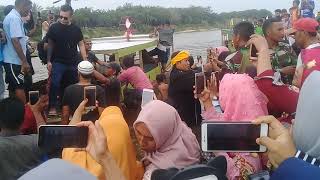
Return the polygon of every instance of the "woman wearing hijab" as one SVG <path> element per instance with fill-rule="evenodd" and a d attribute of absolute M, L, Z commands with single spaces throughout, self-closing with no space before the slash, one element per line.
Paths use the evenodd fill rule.
<path fill-rule="evenodd" d="M 201 107 L 199 101 L 196 99 L 194 99 L 193 91 L 193 87 L 195 82 L 195 71 L 191 70 L 189 61 L 190 55 L 189 51 L 182 50 L 184 51 L 179 51 L 172 54 L 171 64 L 173 65 L 172 70 L 170 74 L 169 89 L 168 87 L 169 104 L 176 108 L 182 120 L 187 123 L 188 127 L 193 127 L 197 125 L 200 125 L 201 121 Z"/>
<path fill-rule="evenodd" d="M 268 115 L 267 106 L 268 101 L 265 95 L 260 91 L 252 78 L 245 74 L 226 74 L 222 80 L 220 85 L 219 92 L 219 99 L 221 107 L 224 113 L 220 113 L 216 111 L 212 104 L 210 97 L 210 92 L 206 90 L 203 92 L 203 96 L 199 99 L 204 102 L 205 110 L 202 115 L 205 120 L 221 121 L 228 122 L 240 122 L 253 120 L 261 116 Z M 227 158 L 228 164 L 228 178 L 232 180 L 237 178 L 244 179 L 248 175 L 259 171 L 262 167 L 260 158 L 251 156 L 249 153 L 216 153 L 216 155 L 223 155 Z"/>
<path fill-rule="evenodd" d="M 142 161 L 145 166 L 145 173 L 143 179 L 145 180 L 149 180 L 153 171 L 157 169 L 164 169 L 172 167 L 181 168 L 198 163 L 200 156 L 200 148 L 196 138 L 192 132 L 182 120 L 176 110 L 171 106 L 159 100 L 155 100 L 144 106 L 137 119 L 134 124 L 134 129 L 139 143 L 145 152 L 145 156 Z"/>
<path fill-rule="evenodd" d="M 136 151 L 134 146 L 132 142 L 128 126 L 124 119 L 121 111 L 118 107 L 114 106 L 110 106 L 105 109 L 102 114 L 99 120 L 101 127 L 102 127 L 107 138 L 108 149 L 127 180 L 140 180 L 142 176 L 143 172 L 142 166 L 139 166 L 136 161 Z M 75 149 L 68 148 L 70 149 L 64 149 L 62 154 L 62 158 L 85 169 L 95 176 L 101 180 L 105 180 L 103 169 L 100 164 L 91 157 L 88 152 L 82 151 L 75 151 Z M 72 119 L 71 123 L 75 123 Z M 85 100 L 83 104 L 83 107 L 85 104 Z"/>
<path fill-rule="evenodd" d="M 320 139 L 319 122 L 320 113 L 317 109 L 320 105 L 320 93 L 318 92 L 320 88 L 320 71 L 314 71 L 306 80 L 301 90 L 298 103 L 296 116 L 293 127 L 293 136 L 297 149 L 298 149 L 317 159 L 320 159 Z"/>

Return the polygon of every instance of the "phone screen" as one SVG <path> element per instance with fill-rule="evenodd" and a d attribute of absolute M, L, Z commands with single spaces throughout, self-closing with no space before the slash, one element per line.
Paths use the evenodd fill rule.
<path fill-rule="evenodd" d="M 258 52 L 255 46 L 252 44 L 250 47 L 250 51 L 251 59 L 257 59 L 258 57 L 257 52 L 258 54 Z"/>
<path fill-rule="evenodd" d="M 29 91 L 29 101 L 31 105 L 33 105 L 37 103 L 39 99 L 39 91 Z"/>
<path fill-rule="evenodd" d="M 142 102 L 141 106 L 143 106 L 152 101 L 154 97 L 154 92 L 150 90 L 143 90 L 142 98 Z"/>
<path fill-rule="evenodd" d="M 94 108 L 96 105 L 96 87 L 94 86 L 89 86 L 91 87 L 86 87 L 84 91 L 85 91 L 85 97 L 83 97 L 88 99 L 87 105 L 86 103 L 86 107 L 90 107 Z"/>
<path fill-rule="evenodd" d="M 247 124 L 207 124 L 207 147 L 209 151 L 220 151 L 218 150 L 225 151 L 259 151 L 261 146 L 256 143 L 256 139 L 260 137 L 261 126 L 254 125 L 249 123 Z"/>
<path fill-rule="evenodd" d="M 40 147 L 49 150 L 60 148 L 84 148 L 87 146 L 88 136 L 88 128 L 86 127 L 67 126 L 52 126 L 48 125 L 48 126 L 44 125 L 46 126 L 40 126 L 39 130 L 38 145 Z"/>
<path fill-rule="evenodd" d="M 201 94 L 204 90 L 205 86 L 205 74 L 203 73 L 199 73 L 195 74 L 195 82 L 196 92 L 197 94 Z"/>

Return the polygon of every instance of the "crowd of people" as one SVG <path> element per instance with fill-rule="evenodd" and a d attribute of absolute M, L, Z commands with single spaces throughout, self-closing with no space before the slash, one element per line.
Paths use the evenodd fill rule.
<path fill-rule="evenodd" d="M 35 31 L 31 10 L 32 4 L 31 0 L 16 0 L 15 5 L 6 7 L 5 16 L 0 34 L 0 58 L 1 62 L 0 75 L 0 165 L 0 179 L 92 179 L 139 180 L 190 179 L 212 174 L 217 179 L 247 179 L 261 172 L 268 172 L 273 180 L 288 179 L 320 179 L 320 138 L 317 121 L 320 115 L 316 108 L 320 101 L 320 94 L 316 92 L 320 85 L 320 59 L 319 16 L 317 21 L 314 12 L 315 4 L 313 0 L 294 1 L 289 15 L 286 10 L 275 10 L 275 16 L 259 21 L 260 31 L 253 23 L 245 21 L 237 23 L 232 30 L 232 45 L 236 51 L 232 52 L 224 46 L 207 49 L 207 61 L 198 56 L 198 66 L 188 50 L 174 51 L 169 59 L 170 52 L 173 48 L 173 36 L 174 30 L 168 21 L 155 29 L 159 37 L 159 46 L 146 55 L 158 57 L 163 70 L 152 83 L 143 70 L 135 64 L 135 57 L 131 55 L 123 57 L 120 64 L 115 63 L 115 56 L 110 56 L 109 62 L 99 60 L 91 50 L 92 42 L 89 37 L 84 37 L 79 27 L 73 23 L 73 9 L 67 5 L 61 6 L 58 18 L 49 11 L 47 20 L 41 23 L 43 41 L 38 45 L 39 57 L 47 66 L 49 78 L 47 84 L 39 89 L 39 101 L 32 105 L 28 99 L 28 93 L 31 89 L 33 73 L 28 39 Z M 200 147 L 200 127 L 202 122 L 241 122 L 250 120 L 256 125 L 264 123 L 269 125 L 269 136 L 257 138 L 256 143 L 267 147 L 267 153 L 214 152 L 203 152 Z M 47 150 L 38 147 L 38 130 L 41 125 L 47 124 L 47 117 L 61 114 L 61 125 L 75 125 L 79 127 L 88 127 L 88 146 L 83 149 L 68 148 Z M 96 107 L 88 112 L 85 107 L 88 101 L 85 97 L 84 89 L 89 86 L 94 86 L 96 90 Z M 205 89 L 199 94 L 195 89 L 195 73 L 203 72 L 206 77 Z M 144 89 L 154 90 L 156 98 L 141 108 L 141 97 Z M 125 109 L 134 108 L 139 114 L 132 125 L 134 134 L 130 130 L 131 125 L 125 117 Z M 138 158 L 138 154 L 132 136 L 136 137 L 138 147 L 143 151 L 143 158 Z M 9 97 L 4 99 L 5 83 L 8 83 Z M 250 49 L 253 45 L 257 51 L 257 57 L 253 58 Z M 168 60 L 170 64 L 171 70 L 165 69 Z M 5 79 L 1 76 L 4 68 Z"/>

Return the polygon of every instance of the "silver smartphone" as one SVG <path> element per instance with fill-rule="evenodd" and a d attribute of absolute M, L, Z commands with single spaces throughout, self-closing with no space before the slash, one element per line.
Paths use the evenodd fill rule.
<path fill-rule="evenodd" d="M 86 110 L 92 110 L 96 108 L 96 86 L 87 86 L 85 87 L 84 88 L 84 98 L 87 99 L 88 99 L 88 101 L 85 107 Z"/>
<path fill-rule="evenodd" d="M 154 100 L 154 95 L 155 97 L 154 91 L 150 89 L 143 89 L 142 98 L 141 107 L 145 106 L 146 104 Z"/>

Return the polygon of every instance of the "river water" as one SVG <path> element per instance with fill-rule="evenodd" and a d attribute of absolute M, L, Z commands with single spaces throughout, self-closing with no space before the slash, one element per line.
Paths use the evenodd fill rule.
<path fill-rule="evenodd" d="M 205 60 L 206 56 L 206 49 L 209 47 L 213 47 L 220 46 L 221 44 L 221 31 L 202 31 L 200 32 L 192 32 L 176 33 L 174 36 L 174 49 L 177 50 L 189 50 L 191 53 L 195 58 L 196 60 L 196 56 L 201 55 Z M 32 61 L 35 71 L 35 75 L 33 76 L 34 82 L 37 82 L 48 78 L 46 66 L 41 64 L 41 61 L 37 58 L 33 58 Z M 103 59 L 102 56 L 98 56 L 99 58 Z"/>

